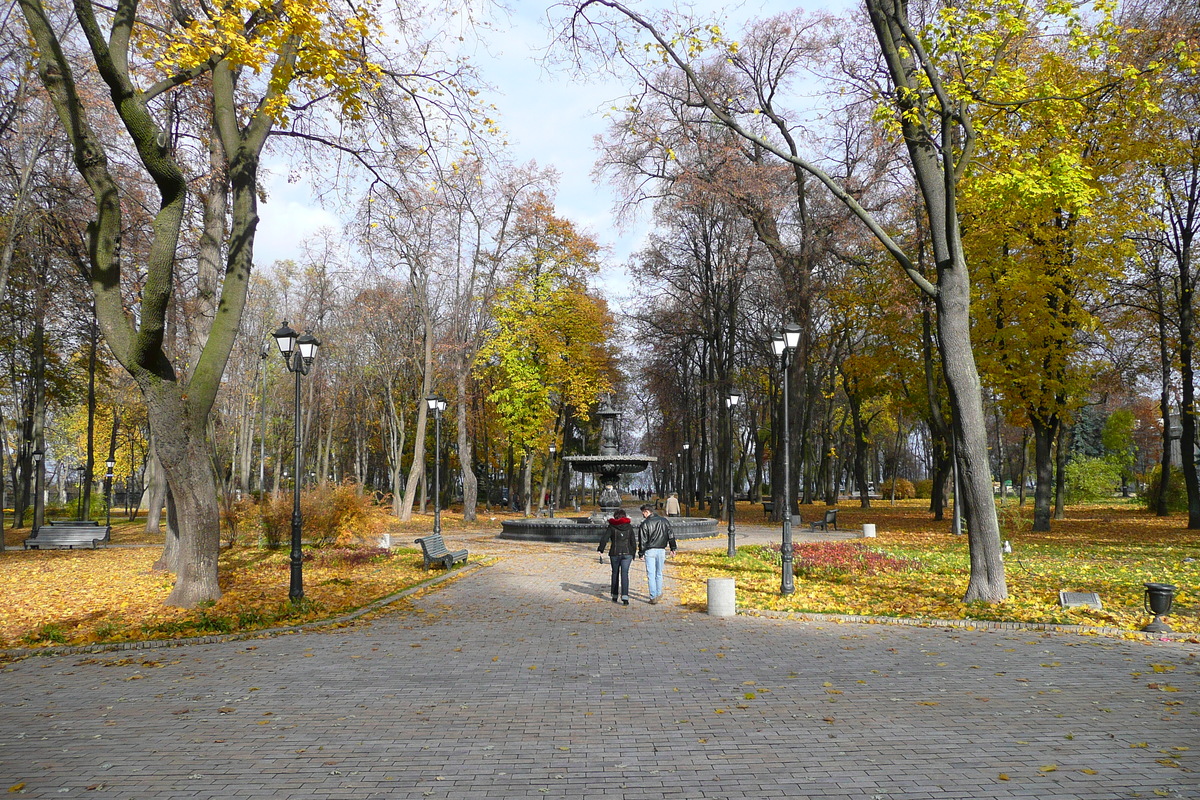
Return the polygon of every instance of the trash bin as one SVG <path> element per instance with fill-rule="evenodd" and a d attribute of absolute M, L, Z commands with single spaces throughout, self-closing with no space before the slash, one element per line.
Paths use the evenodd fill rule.
<path fill-rule="evenodd" d="M 707 583 L 707 615 L 722 617 L 736 615 L 735 582 L 734 578 L 708 578 Z"/>

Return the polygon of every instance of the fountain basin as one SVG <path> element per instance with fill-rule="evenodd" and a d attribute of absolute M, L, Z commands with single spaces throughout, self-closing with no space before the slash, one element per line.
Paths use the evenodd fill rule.
<path fill-rule="evenodd" d="M 558 517 L 554 518 L 534 518 L 502 521 L 501 539 L 532 541 L 598 543 L 607 526 L 606 522 L 596 521 L 589 517 Z M 713 537 L 718 535 L 718 520 L 712 518 L 694 517 L 670 517 L 669 521 L 676 540 Z M 635 515 L 634 526 L 640 521 L 640 515 Z"/>

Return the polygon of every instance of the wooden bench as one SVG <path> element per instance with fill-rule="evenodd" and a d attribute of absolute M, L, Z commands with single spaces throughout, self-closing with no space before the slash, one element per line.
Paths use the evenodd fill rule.
<path fill-rule="evenodd" d="M 77 522 L 65 523 L 59 522 L 41 526 L 33 531 L 32 535 L 23 542 L 25 549 L 37 549 L 89 547 L 95 549 L 102 544 L 107 544 L 110 540 L 111 528 L 90 522 Z"/>
<path fill-rule="evenodd" d="M 773 514 L 773 501 L 763 501 L 762 503 L 764 516 L 769 517 Z"/>
<path fill-rule="evenodd" d="M 451 568 L 457 561 L 467 562 L 468 550 L 449 551 L 440 532 L 414 540 L 422 547 L 424 559 L 424 568 L 429 569 L 434 562 L 441 562 L 447 570 Z"/>
<path fill-rule="evenodd" d="M 812 522 L 810 526 L 810 531 L 823 530 L 828 530 L 829 526 L 832 526 L 834 530 L 837 530 L 837 508 L 826 510 L 823 519 Z"/>

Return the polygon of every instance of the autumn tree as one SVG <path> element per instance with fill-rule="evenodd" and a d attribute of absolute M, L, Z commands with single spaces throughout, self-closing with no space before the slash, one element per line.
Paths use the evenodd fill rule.
<path fill-rule="evenodd" d="M 236 3 L 215 7 L 185 3 L 157 6 L 122 0 L 114 7 L 77 1 L 66 16 L 36 0 L 21 0 L 20 6 L 37 48 L 39 74 L 72 145 L 76 168 L 90 187 L 96 209 L 89 230 L 90 276 L 99 323 L 109 347 L 146 396 L 151 429 L 179 523 L 177 550 L 167 550 L 177 580 L 167 604 L 188 606 L 220 596 L 216 572 L 219 537 L 215 485 L 205 439 L 206 425 L 242 315 L 253 257 L 261 157 L 269 136 L 294 124 L 328 100 L 337 106 L 325 118 L 336 117 L 351 126 L 363 117 L 368 91 L 418 81 L 424 89 L 438 80 L 415 69 L 381 69 L 367 54 L 383 30 L 374 6 L 328 2 Z M 188 366 L 173 362 L 168 340 L 169 311 L 182 303 L 175 280 L 182 225 L 189 200 L 189 177 L 197 172 L 208 176 L 203 259 L 215 267 L 199 290 L 207 295 L 194 310 L 212 321 L 196 340 L 195 352 L 179 354 Z M 122 290 L 130 270 L 122 250 L 122 200 L 133 188 L 114 166 L 127 150 L 157 195 L 144 286 L 136 305 L 126 303 Z M 81 92 L 82 80 L 93 72 L 107 89 L 112 102 L 97 107 Z M 125 142 L 112 141 L 97 134 L 97 119 L 115 115 L 124 127 Z"/>
<path fill-rule="evenodd" d="M 555 215 L 547 197 L 539 194 L 523 205 L 515 234 L 521 243 L 505 284 L 498 292 L 492 313 L 494 320 L 476 356 L 476 369 L 492 388 L 486 399 L 493 405 L 518 455 L 524 457 L 523 479 L 526 514 L 531 508 L 533 457 L 558 441 L 569 413 L 588 418 L 588 411 L 599 395 L 614 386 L 613 322 L 606 303 L 589 291 L 586 280 L 598 270 L 598 247 L 592 239 L 577 231 L 571 223 Z"/>

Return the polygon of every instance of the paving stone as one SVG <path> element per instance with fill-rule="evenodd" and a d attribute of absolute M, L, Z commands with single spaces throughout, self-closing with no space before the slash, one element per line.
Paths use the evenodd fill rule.
<path fill-rule="evenodd" d="M 490 534 L 450 535 L 449 542 L 499 559 L 366 622 L 336 630 L 141 651 L 165 663 L 156 669 L 111 665 L 121 653 L 29 658 L 0 670 L 0 790 L 23 782 L 22 796 L 110 798 L 579 798 L 705 798 L 760 797 L 937 800 L 971 797 L 1112 800 L 1137 796 L 1200 797 L 1200 649 L 1196 645 L 1033 631 L 838 623 L 746 615 L 712 619 L 672 604 L 679 588 L 668 579 L 668 603 L 646 604 L 644 571 L 634 570 L 635 603 L 615 607 L 607 598 L 608 570 L 585 545 L 502 542 Z M 778 531 L 746 525 L 738 542 L 766 541 Z M 723 548 L 723 541 L 681 541 L 684 549 Z"/>

